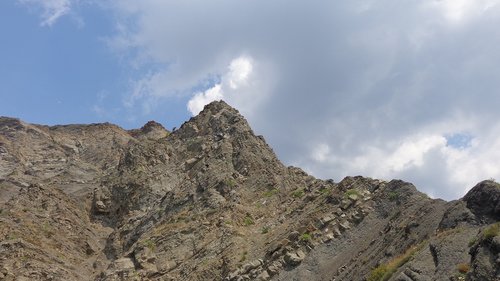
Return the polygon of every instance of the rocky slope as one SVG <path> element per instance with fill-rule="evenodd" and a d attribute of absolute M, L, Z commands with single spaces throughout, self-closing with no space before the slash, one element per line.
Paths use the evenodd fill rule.
<path fill-rule="evenodd" d="M 52 126 L 31 125 L 14 118 L 0 117 L 0 280 L 370 280 L 500 280 L 500 185 L 492 181 L 480 182 L 463 199 L 450 202 L 432 199 L 419 192 L 412 184 L 397 180 L 388 182 L 362 177 L 348 177 L 338 183 L 317 179 L 294 167 L 286 167 L 278 159 L 262 137 L 254 134 L 245 119 L 234 109 L 223 102 L 214 102 L 174 132 L 169 132 L 156 122 L 150 121 L 141 129 L 127 131 L 111 124 Z"/>

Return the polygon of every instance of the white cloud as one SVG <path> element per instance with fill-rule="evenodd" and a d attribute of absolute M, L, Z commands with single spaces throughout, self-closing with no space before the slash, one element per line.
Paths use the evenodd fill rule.
<path fill-rule="evenodd" d="M 421 167 L 424 163 L 424 155 L 429 152 L 429 151 L 438 147 L 444 147 L 446 143 L 446 139 L 442 136 L 429 136 L 419 137 L 411 136 L 407 140 L 400 144 L 397 148 L 385 161 L 384 169 L 387 174 L 396 173 L 409 168 L 410 167 Z"/>
<path fill-rule="evenodd" d="M 70 12 L 72 4 L 70 0 L 16 0 L 22 4 L 34 8 L 41 9 L 41 18 L 42 20 L 40 24 L 43 26 L 51 26 L 60 18 Z"/>
<path fill-rule="evenodd" d="M 432 3 L 437 6 L 442 12 L 445 18 L 449 21 L 453 23 L 460 23 L 468 20 L 473 17 L 477 17 L 488 11 L 488 10 L 493 8 L 500 3 L 500 1 L 496 0 L 440 0 Z"/>
<path fill-rule="evenodd" d="M 197 115 L 203 108 L 207 104 L 213 101 L 225 98 L 231 99 L 231 95 L 237 95 L 236 90 L 240 90 L 249 84 L 249 79 L 252 73 L 253 67 L 251 58 L 247 56 L 241 56 L 232 60 L 229 65 L 227 72 L 221 76 L 221 83 L 217 83 L 212 87 L 203 92 L 197 92 L 188 102 L 187 107 L 192 115 Z"/>
<path fill-rule="evenodd" d="M 242 86 L 246 85 L 248 81 L 247 81 L 249 77 L 252 72 L 253 67 L 250 59 L 246 57 L 239 57 L 231 62 L 229 67 L 228 80 L 229 87 L 234 90 L 238 89 L 241 85 Z"/>
<path fill-rule="evenodd" d="M 120 28 L 117 35 L 111 40 L 116 48 L 131 55 L 137 67 L 155 66 L 136 77 L 129 101 L 131 107 L 153 104 L 157 99 L 192 98 L 188 105 L 189 111 L 195 115 L 205 103 L 222 97 L 242 112 L 259 134 L 263 134 L 284 162 L 304 167 L 318 177 L 339 179 L 348 175 L 359 174 L 387 179 L 401 178 L 415 183 L 418 188 L 432 195 L 447 198 L 457 198 L 480 179 L 500 176 L 495 160 L 500 157 L 500 129 L 497 125 L 500 115 L 500 54 L 497 50 L 500 43 L 500 7 L 498 0 L 419 0 L 402 2 L 397 0 L 325 1 L 296 1 L 292 3 L 281 1 L 184 1 L 125 0 L 112 3 Z M 467 132 L 472 138 L 470 145 L 458 148 L 447 145 L 447 136 Z"/>
<path fill-rule="evenodd" d="M 203 92 L 196 93 L 189 101 L 187 105 L 188 109 L 191 113 L 192 115 L 196 115 L 201 111 L 202 111 L 204 106 L 209 103 L 216 100 L 221 100 L 223 97 L 221 86 L 221 84 L 216 84 L 215 86 Z"/>
<path fill-rule="evenodd" d="M 321 143 L 313 148 L 312 155 L 312 157 L 315 161 L 320 162 L 324 162 L 328 159 L 330 151 L 330 147 L 325 143 Z"/>

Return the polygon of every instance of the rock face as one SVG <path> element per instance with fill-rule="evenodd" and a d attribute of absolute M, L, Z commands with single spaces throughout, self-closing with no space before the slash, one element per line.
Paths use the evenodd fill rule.
<path fill-rule="evenodd" d="M 262 137 L 256 136 L 243 117 L 224 102 L 215 102 L 206 106 L 202 112 L 171 133 L 152 120 L 140 129 L 127 131 L 111 124 L 45 126 L 29 124 L 14 118 L 0 117 L 0 280 L 370 280 L 500 280 L 500 203 L 500 185 L 492 181 L 481 182 L 461 200 L 450 202 L 432 199 L 421 193 L 411 184 L 399 180 L 383 181 L 359 176 L 346 178 L 338 183 L 316 179 L 295 167 L 284 167 Z"/>
<path fill-rule="evenodd" d="M 500 190 L 497 183 L 493 181 L 484 181 L 479 183 L 474 187 L 464 196 L 463 200 L 467 203 L 467 207 L 481 220 L 485 222 L 494 222 L 500 220 Z"/>

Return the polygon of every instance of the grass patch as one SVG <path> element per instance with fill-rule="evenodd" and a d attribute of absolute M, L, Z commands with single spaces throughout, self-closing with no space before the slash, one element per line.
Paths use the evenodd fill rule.
<path fill-rule="evenodd" d="M 330 190 L 329 188 L 323 188 L 318 191 L 322 194 L 327 194 L 331 191 Z"/>
<path fill-rule="evenodd" d="M 472 247 L 478 240 L 477 237 L 474 237 L 470 239 L 468 243 L 468 247 Z"/>
<path fill-rule="evenodd" d="M 300 198 L 304 196 L 305 192 L 304 193 L 304 189 L 298 189 L 293 192 L 292 193 L 292 197 L 296 198 Z"/>
<path fill-rule="evenodd" d="M 399 193 L 395 192 L 389 192 L 388 195 L 389 200 L 392 201 L 396 201 L 399 197 Z"/>
<path fill-rule="evenodd" d="M 47 222 L 44 222 L 42 225 L 42 230 L 44 234 L 47 238 L 51 238 L 53 235 L 54 234 L 52 226 Z"/>
<path fill-rule="evenodd" d="M 263 194 L 264 197 L 271 197 L 279 192 L 279 190 L 275 188 L 268 190 L 265 192 Z"/>
<path fill-rule="evenodd" d="M 359 191 L 355 189 L 349 189 L 344 193 L 344 197 L 347 198 L 350 196 L 354 195 L 359 197 L 360 195 Z"/>
<path fill-rule="evenodd" d="M 148 239 L 144 241 L 143 244 L 146 247 L 153 251 L 155 250 L 156 246 L 154 241 L 150 239 Z"/>
<path fill-rule="evenodd" d="M 374 269 L 370 274 L 370 275 L 367 280 L 368 281 L 375 281 L 384 280 L 383 277 L 387 274 L 388 270 L 387 266 L 384 264 L 382 264 Z"/>
<path fill-rule="evenodd" d="M 253 219 L 249 216 L 245 217 L 245 218 L 243 222 L 245 226 L 249 226 L 254 224 L 254 223 Z"/>
<path fill-rule="evenodd" d="M 379 266 L 372 270 L 366 281 L 385 281 L 389 280 L 392 276 L 398 269 L 409 261 L 428 241 L 425 241 L 421 243 L 408 249 L 401 255 L 393 259 L 386 263 Z"/>
<path fill-rule="evenodd" d="M 301 241 L 310 241 L 312 238 L 311 234 L 307 233 L 305 233 L 301 235 L 300 238 Z"/>
<path fill-rule="evenodd" d="M 236 186 L 236 181 L 232 178 L 228 178 L 224 180 L 224 184 L 227 186 L 232 188 Z"/>
<path fill-rule="evenodd" d="M 483 240 L 491 239 L 492 238 L 499 235 L 500 233 L 500 223 L 494 223 L 483 230 L 482 235 Z"/>
<path fill-rule="evenodd" d="M 264 234 L 268 233 L 270 229 L 268 226 L 264 226 L 261 230 L 261 233 Z"/>

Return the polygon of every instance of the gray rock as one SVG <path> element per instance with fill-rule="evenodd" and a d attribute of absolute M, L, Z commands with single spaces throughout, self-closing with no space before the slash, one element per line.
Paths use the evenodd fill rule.
<path fill-rule="evenodd" d="M 281 262 L 275 261 L 268 267 L 267 272 L 272 276 L 273 276 L 279 273 L 280 270 L 282 266 Z"/>
<path fill-rule="evenodd" d="M 343 235 L 342 234 L 338 227 L 336 226 L 335 225 L 332 229 L 333 233 L 335 236 L 335 237 L 339 237 Z"/>
<path fill-rule="evenodd" d="M 334 239 L 335 238 L 334 234 L 329 232 L 329 233 L 326 234 L 324 240 L 324 242 L 328 242 Z"/>
<path fill-rule="evenodd" d="M 95 202 L 96 211 L 99 213 L 106 213 L 108 212 L 107 207 L 104 203 L 104 202 L 100 200 Z"/>
<path fill-rule="evenodd" d="M 334 217 L 332 215 L 328 215 L 323 217 L 322 217 L 319 222 L 320 222 L 321 227 L 325 227 L 327 225 L 332 221 L 334 220 Z"/>
<path fill-rule="evenodd" d="M 241 272 L 243 273 L 247 273 L 257 268 L 263 264 L 262 260 L 254 260 L 254 261 L 247 263 L 242 266 Z"/>
<path fill-rule="evenodd" d="M 350 194 L 348 197 L 349 199 L 353 201 L 357 201 L 359 198 L 359 196 L 355 194 Z"/>
<path fill-rule="evenodd" d="M 500 221 L 500 184 L 490 180 L 486 180 L 481 182 L 474 187 L 464 196 L 463 200 L 467 203 L 467 207 L 477 216 L 483 220 L 487 220 L 490 222 Z"/>
<path fill-rule="evenodd" d="M 144 247 L 135 252 L 135 259 L 140 267 L 145 270 L 148 274 L 150 274 L 158 272 L 158 269 L 156 263 L 156 256 L 154 252 L 149 248 L 148 247 Z"/>
<path fill-rule="evenodd" d="M 269 280 L 271 276 L 270 277 L 269 273 L 265 270 L 258 275 L 256 280 L 261 281 L 265 281 Z"/>
<path fill-rule="evenodd" d="M 297 231 L 293 231 L 288 235 L 288 239 L 291 241 L 295 241 L 300 237 L 300 233 Z"/>
<path fill-rule="evenodd" d="M 133 261 L 129 258 L 121 258 L 114 261 L 111 267 L 117 271 L 126 271 L 135 269 L 135 267 Z"/>
<path fill-rule="evenodd" d="M 353 202 L 352 200 L 347 199 L 343 199 L 340 206 L 342 210 L 346 210 L 350 207 L 352 206 Z"/>
<path fill-rule="evenodd" d="M 348 221 L 344 221 L 344 222 L 339 223 L 340 229 L 344 231 L 350 229 L 350 226 Z"/>
<path fill-rule="evenodd" d="M 285 261 L 288 265 L 295 266 L 301 263 L 306 256 L 304 252 L 302 250 L 298 250 L 295 252 L 287 252 L 284 258 Z"/>

